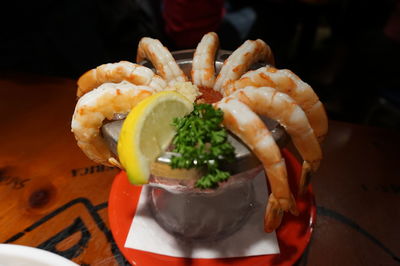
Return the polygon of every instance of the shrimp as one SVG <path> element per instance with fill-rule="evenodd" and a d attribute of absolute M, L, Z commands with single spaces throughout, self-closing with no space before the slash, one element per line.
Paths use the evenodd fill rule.
<path fill-rule="evenodd" d="M 281 155 L 280 150 L 270 132 L 260 118 L 244 103 L 231 97 L 226 98 L 215 104 L 215 108 L 220 108 L 224 113 L 223 125 L 245 142 L 262 163 L 266 172 L 271 188 L 271 193 L 268 202 L 264 219 L 264 231 L 271 232 L 280 225 L 284 211 L 290 211 L 294 216 L 298 214 L 296 203 L 288 185 L 287 174 L 285 162 Z"/>
<path fill-rule="evenodd" d="M 199 87 L 212 88 L 215 82 L 215 65 L 214 63 L 215 59 L 215 55 L 219 45 L 219 40 L 217 34 L 213 32 L 204 35 L 196 49 L 193 57 L 191 75 L 193 84 Z"/>
<path fill-rule="evenodd" d="M 114 83 L 118 83 L 124 80 L 136 85 L 141 85 L 148 86 L 156 91 L 160 91 L 164 89 L 167 85 L 165 81 L 159 76 L 154 74 L 152 70 L 146 67 L 126 61 L 121 61 L 117 63 L 110 63 L 101 65 L 94 69 L 92 69 L 83 74 L 78 80 L 78 85 L 77 96 L 80 97 L 86 93 L 90 91 L 104 83 L 110 82 Z"/>
<path fill-rule="evenodd" d="M 247 71 L 252 64 L 260 60 L 265 61 L 270 64 L 274 64 L 274 58 L 272 52 L 270 48 L 264 41 L 259 39 L 255 40 L 247 40 L 226 59 L 216 79 L 214 86 L 214 90 L 224 93 L 224 88 L 239 78 L 243 73 Z"/>
<path fill-rule="evenodd" d="M 74 134 L 78 145 L 87 156 L 94 161 L 106 165 L 120 167 L 118 161 L 109 149 L 106 143 L 100 133 L 100 129 L 105 119 L 112 120 L 114 115 L 127 113 L 143 99 L 151 95 L 153 91 L 150 87 L 144 86 L 136 86 L 123 80 L 122 82 L 117 84 L 113 83 L 104 83 L 97 88 L 85 94 L 78 100 L 72 119 L 71 126 L 71 130 Z"/>
<path fill-rule="evenodd" d="M 289 70 L 285 69 L 279 70 L 271 66 L 265 66 L 254 71 L 250 71 L 245 74 L 238 80 L 226 87 L 224 93 L 228 95 L 235 91 L 247 86 L 262 87 L 266 86 L 275 88 L 275 89 L 288 95 L 296 101 L 304 111 L 312 128 L 320 143 L 322 142 L 326 135 L 328 130 L 328 119 L 323 105 L 316 94 L 313 90 L 310 85 L 302 81 L 299 77 Z"/>
<path fill-rule="evenodd" d="M 279 122 L 286 130 L 290 136 L 295 146 L 304 160 L 299 187 L 300 193 L 304 192 L 307 184 L 308 184 L 311 173 L 315 172 L 319 167 L 320 162 L 322 158 L 322 154 L 320 145 L 312 129 L 304 112 L 291 97 L 272 88 L 268 87 L 263 87 L 257 88 L 249 86 L 237 91 L 226 97 L 227 99 L 234 98 L 244 103 L 257 114 L 266 116 Z"/>
<path fill-rule="evenodd" d="M 167 48 L 163 46 L 159 40 L 146 37 L 143 37 L 140 41 L 138 46 L 137 55 L 136 61 L 139 63 L 145 59 L 147 59 L 152 63 L 156 70 L 159 75 L 167 82 L 169 86 L 176 82 L 183 82 L 187 81 L 187 78 L 183 71 L 180 68 L 171 54 Z"/>

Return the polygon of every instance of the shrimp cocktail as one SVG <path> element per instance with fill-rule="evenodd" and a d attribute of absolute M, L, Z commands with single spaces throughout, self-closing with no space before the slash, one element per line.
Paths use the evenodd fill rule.
<path fill-rule="evenodd" d="M 298 212 L 295 199 L 289 185 L 286 166 L 276 139 L 271 132 L 271 127 L 265 123 L 265 117 L 280 125 L 287 133 L 303 161 L 298 194 L 305 192 L 311 176 L 318 169 L 322 156 L 320 144 L 327 133 L 328 126 L 326 113 L 322 104 L 312 88 L 289 70 L 275 68 L 273 56 L 269 46 L 261 40 L 247 40 L 225 60 L 219 70 L 215 61 L 219 45 L 218 36 L 212 32 L 205 35 L 197 46 L 192 58 L 179 65 L 170 52 L 158 40 L 145 37 L 139 43 L 136 62 L 141 63 L 147 60 L 147 66 L 124 61 L 102 65 L 85 73 L 78 81 L 78 100 L 72 120 L 72 129 L 79 147 L 93 161 L 125 170 L 131 183 L 135 185 L 148 185 L 152 187 L 150 201 L 154 216 L 163 227 L 175 234 L 190 238 L 206 239 L 210 236 L 224 236 L 240 228 L 251 212 L 253 197 L 252 178 L 264 169 L 270 189 L 263 222 L 265 233 L 278 229 L 285 211 L 297 216 Z M 123 119 L 116 148 L 105 140 L 104 127 L 109 123 Z M 255 157 L 255 161 L 241 161 L 238 155 L 241 147 L 249 150 L 249 157 Z M 254 64 L 264 62 L 262 67 L 254 70 Z"/>

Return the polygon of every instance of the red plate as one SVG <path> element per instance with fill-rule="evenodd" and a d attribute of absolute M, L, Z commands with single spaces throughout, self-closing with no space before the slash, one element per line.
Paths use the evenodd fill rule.
<path fill-rule="evenodd" d="M 115 178 L 110 192 L 108 212 L 111 230 L 117 244 L 121 251 L 129 262 L 136 266 L 159 265 L 169 265 L 184 266 L 189 264 L 195 266 L 214 266 L 232 264 L 239 266 L 264 265 L 293 265 L 301 256 L 308 244 L 314 227 L 316 216 L 316 208 L 313 194 L 311 188 L 302 196 L 297 198 L 296 202 L 300 212 L 299 216 L 295 217 L 290 214 L 285 214 L 284 218 L 280 226 L 276 231 L 281 254 L 219 259 L 196 259 L 180 258 L 146 252 L 124 247 L 125 242 L 136 208 L 141 191 L 141 187 L 132 185 L 129 182 L 125 172 L 120 172 Z M 282 153 L 286 161 L 289 180 L 295 182 L 291 182 L 292 191 L 297 191 L 295 184 L 300 179 L 301 166 L 294 156 L 288 151 L 284 149 Z"/>

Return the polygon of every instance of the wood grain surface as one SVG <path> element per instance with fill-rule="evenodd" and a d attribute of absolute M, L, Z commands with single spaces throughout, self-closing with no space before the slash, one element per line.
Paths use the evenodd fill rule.
<path fill-rule="evenodd" d="M 19 244 L 38 247 L 58 253 L 82 265 L 124 265 L 124 260 L 113 240 L 108 226 L 107 211 L 108 195 L 113 178 L 118 171 L 113 168 L 97 165 L 87 158 L 77 146 L 70 128 L 71 119 L 76 101 L 75 92 L 76 88 L 75 81 L 55 78 L 44 78 L 22 74 L 2 76 L 0 82 L 0 110 L 4 115 L 1 122 L 0 155 L 0 242 Z"/>
<path fill-rule="evenodd" d="M 70 130 L 70 123 L 76 100 L 76 81 L 67 79 L 37 76 L 19 73 L 0 75 L 0 111 L 2 115 L 0 127 L 0 243 L 11 243 L 37 247 L 57 253 L 82 265 L 127 265 L 125 260 L 116 246 L 108 225 L 107 204 L 111 184 L 118 170 L 93 163 L 80 151 Z M 312 181 L 317 203 L 317 223 L 310 245 L 298 265 L 400 265 L 400 158 L 398 153 L 400 149 L 399 132 L 331 121 L 329 134 L 323 146 L 324 158 L 320 169 Z"/>

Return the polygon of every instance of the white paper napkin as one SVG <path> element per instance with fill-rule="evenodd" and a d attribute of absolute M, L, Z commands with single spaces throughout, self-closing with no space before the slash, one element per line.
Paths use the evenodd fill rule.
<path fill-rule="evenodd" d="M 152 216 L 150 208 L 147 203 L 148 199 L 147 195 L 149 187 L 144 186 L 142 190 L 134 218 L 132 223 L 125 243 L 125 247 L 175 257 L 198 258 L 217 258 L 240 257 L 259 255 L 274 254 L 279 253 L 279 248 L 275 232 L 271 233 L 265 233 L 263 229 L 263 219 L 267 196 L 268 192 L 264 173 L 262 172 L 253 180 L 255 191 L 255 197 L 258 207 L 252 214 L 242 228 L 226 238 L 217 241 L 199 242 L 192 241 L 187 242 L 177 238 L 170 234 L 162 228 Z"/>

